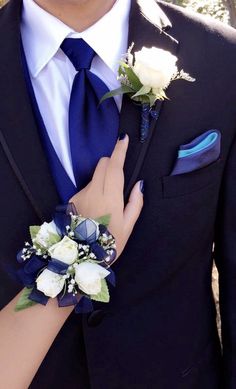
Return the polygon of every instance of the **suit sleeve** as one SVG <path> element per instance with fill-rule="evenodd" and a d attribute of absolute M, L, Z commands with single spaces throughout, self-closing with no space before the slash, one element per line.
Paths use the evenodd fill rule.
<path fill-rule="evenodd" d="M 236 136 L 231 147 L 229 155 L 225 166 L 220 195 L 218 213 L 216 221 L 215 248 L 215 259 L 219 274 L 220 302 L 221 321 L 223 348 L 223 367 L 222 376 L 223 382 L 222 389 L 236 389 Z"/>

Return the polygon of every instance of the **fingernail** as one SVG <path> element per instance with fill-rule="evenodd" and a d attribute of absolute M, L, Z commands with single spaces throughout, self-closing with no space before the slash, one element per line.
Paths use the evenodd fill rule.
<path fill-rule="evenodd" d="M 145 185 L 144 184 L 144 180 L 141 180 L 140 183 L 140 190 L 143 195 L 144 193 Z"/>
<path fill-rule="evenodd" d="M 119 134 L 119 139 L 120 141 L 125 139 L 126 135 L 126 133 L 122 132 Z"/>

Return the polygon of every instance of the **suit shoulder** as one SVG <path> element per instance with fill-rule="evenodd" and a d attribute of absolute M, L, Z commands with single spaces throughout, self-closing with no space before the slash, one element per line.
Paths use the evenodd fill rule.
<path fill-rule="evenodd" d="M 210 17 L 200 15 L 185 9 L 165 2 L 159 1 L 158 3 L 172 23 L 172 28 L 168 31 L 179 43 L 178 55 L 182 62 L 185 70 L 198 80 L 198 84 L 202 83 L 202 89 L 207 88 L 209 92 L 213 88 L 215 93 L 221 98 L 225 95 L 226 90 L 231 102 L 236 100 L 236 87 L 234 82 L 236 75 L 236 30 Z"/>
<path fill-rule="evenodd" d="M 10 6 L 11 1 L 9 2 L 7 2 L 4 6 L 0 7 L 0 23 L 1 23 L 3 16 L 4 18 L 5 13 L 7 13 Z"/>
<path fill-rule="evenodd" d="M 188 9 L 168 3 L 160 0 L 158 3 L 159 5 L 166 14 L 172 23 L 174 28 L 177 27 L 179 34 L 186 37 L 188 34 L 190 37 L 194 34 L 196 38 L 201 39 L 202 37 L 202 45 L 207 44 L 205 43 L 210 42 L 214 46 L 224 46 L 225 49 L 229 49 L 236 48 L 236 29 L 229 26 L 222 22 L 218 21 L 207 15 L 202 15 Z"/>

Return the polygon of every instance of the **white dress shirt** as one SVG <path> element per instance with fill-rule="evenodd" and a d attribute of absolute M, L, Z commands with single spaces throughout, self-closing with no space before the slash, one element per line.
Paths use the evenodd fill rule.
<path fill-rule="evenodd" d="M 81 38 L 89 44 L 97 54 L 92 61 L 91 71 L 103 80 L 110 90 L 120 87 L 117 77 L 120 58 L 127 52 L 128 38 L 128 24 L 131 0 L 117 0 L 111 10 L 92 26 L 79 34 L 55 17 L 41 8 L 32 0 L 23 0 L 23 8 L 21 26 L 22 41 L 29 69 L 31 80 L 40 111 L 50 139 L 59 158 L 68 175 L 75 184 L 72 166 L 69 140 L 68 117 L 69 103 L 72 86 L 76 71 L 71 62 L 59 47 L 65 38 Z M 115 98 L 119 110 L 121 107 L 121 97 Z"/>

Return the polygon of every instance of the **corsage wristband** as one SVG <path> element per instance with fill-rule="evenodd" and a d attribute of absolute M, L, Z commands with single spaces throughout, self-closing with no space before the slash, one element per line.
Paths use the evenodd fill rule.
<path fill-rule="evenodd" d="M 58 206 L 52 222 L 30 227 L 31 243 L 26 242 L 24 248 L 17 254 L 17 260 L 21 266 L 17 274 L 25 288 L 16 306 L 16 312 L 38 303 L 46 305 L 50 298 L 57 298 L 59 307 L 74 306 L 76 313 L 86 313 L 93 310 L 92 300 L 107 303 L 110 299 L 107 281 L 115 287 L 115 275 L 110 268 L 117 256 L 115 239 L 110 233 L 107 228 L 110 219 L 108 215 L 95 220 L 78 215 L 73 204 L 65 206 Z"/>

